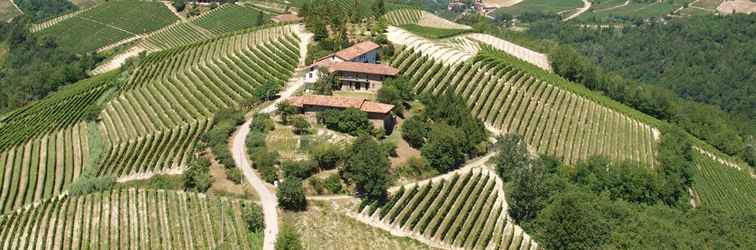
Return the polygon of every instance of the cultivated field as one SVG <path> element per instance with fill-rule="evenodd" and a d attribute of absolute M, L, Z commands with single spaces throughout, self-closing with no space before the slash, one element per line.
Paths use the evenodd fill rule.
<path fill-rule="evenodd" d="M 304 248 L 313 250 L 318 249 L 328 250 L 333 249 L 368 249 L 381 250 L 410 249 L 432 249 L 426 245 L 412 239 L 394 236 L 383 230 L 362 223 L 346 215 L 349 209 L 354 207 L 357 198 L 329 201 L 313 201 L 309 202 L 307 211 L 294 213 L 290 212 L 284 213 L 284 221 L 295 229 L 301 237 Z"/>
<path fill-rule="evenodd" d="M 408 46 L 390 63 L 401 70 L 402 74 L 414 83 L 419 93 L 439 94 L 451 90 L 466 99 L 472 114 L 484 121 L 489 128 L 502 133 L 520 133 L 530 145 L 539 152 L 556 156 L 571 164 L 594 155 L 605 155 L 617 160 L 635 160 L 654 167 L 657 146 L 656 129 L 606 107 L 584 96 L 578 95 L 566 89 L 564 80 L 524 62 L 504 54 L 497 50 L 484 49 L 474 59 L 470 53 L 454 47 L 415 37 L 407 38 L 411 43 L 396 41 L 397 36 L 389 35 L 389 40 Z"/>
<path fill-rule="evenodd" d="M 600 20 L 608 20 L 626 17 L 643 18 L 662 17 L 672 13 L 692 1 L 693 0 L 675 0 L 644 3 L 633 1 L 631 0 L 628 4 L 611 2 L 616 5 L 610 7 L 598 6 L 578 17 L 579 20 L 593 20 L 594 18 Z"/>
<path fill-rule="evenodd" d="M 12 147 L 25 143 L 31 139 L 43 136 L 73 126 L 83 119 L 89 106 L 95 104 L 102 95 L 109 89 L 113 87 L 113 80 L 114 74 L 109 74 L 85 80 L 70 85 L 42 100 L 15 110 L 0 118 L 0 151 L 4 151 Z"/>
<path fill-rule="evenodd" d="M 749 177 L 745 170 L 740 170 L 730 166 L 725 165 L 704 154 L 697 150 L 694 152 L 694 159 L 697 173 L 695 176 L 694 189 L 699 195 L 703 207 L 709 207 L 738 212 L 742 212 L 751 209 L 756 209 L 756 179 Z"/>
<path fill-rule="evenodd" d="M 189 152 L 197 138 L 210 125 L 213 114 L 224 109 L 239 107 L 240 103 L 253 99 L 254 89 L 262 83 L 272 81 L 282 85 L 292 74 L 299 60 L 300 41 L 294 31 L 300 26 L 282 26 L 258 31 L 227 35 L 187 46 L 151 54 L 146 58 L 124 87 L 122 93 L 107 104 L 101 116 L 100 130 L 112 146 L 106 153 L 100 173 L 121 176 L 149 172 L 165 171 L 183 165 Z"/>
<path fill-rule="evenodd" d="M 413 9 L 401 9 L 397 10 L 391 11 L 382 17 L 386 20 L 389 25 L 400 26 L 410 24 L 415 24 L 426 27 L 444 29 L 471 29 L 471 27 L 455 23 L 442 18 L 425 11 Z"/>
<path fill-rule="evenodd" d="M 359 219 L 399 234 L 415 238 L 431 246 L 448 249 L 462 248 L 467 249 L 539 249 L 538 245 L 518 226 L 514 224 L 508 214 L 508 207 L 502 187 L 502 183 L 492 171 L 482 168 L 463 171 L 417 184 L 406 185 L 393 194 L 391 200 L 381 207 L 370 205 L 359 208 Z"/>
<path fill-rule="evenodd" d="M 0 165 L 4 171 L 0 179 L 2 186 L 2 196 L 0 196 L 0 213 L 7 213 L 21 207 L 44 199 L 48 199 L 61 194 L 66 186 L 80 175 L 83 167 L 90 159 L 90 131 L 86 123 L 79 123 L 78 125 L 46 135 L 0 153 Z"/>
<path fill-rule="evenodd" d="M 251 205 L 250 201 L 234 200 L 223 198 L 207 197 L 203 194 L 166 191 L 128 189 L 89 194 L 83 196 L 56 198 L 42 203 L 37 206 L 0 217 L 0 241 L 3 249 L 198 249 L 251 249 L 246 223 L 242 218 L 241 213 L 245 206 Z"/>
<path fill-rule="evenodd" d="M 186 22 L 178 23 L 166 27 L 148 36 L 139 46 L 151 51 L 156 51 L 190 44 L 211 38 L 226 32 L 232 32 L 250 28 L 257 26 L 256 20 L 259 13 L 257 10 L 232 4 L 225 4 L 203 15 Z M 267 15 L 264 19 L 268 19 Z"/>
<path fill-rule="evenodd" d="M 77 53 L 83 53 L 93 51 L 110 44 L 141 34 L 148 33 L 170 24 L 178 20 L 162 3 L 155 1 L 118 0 L 104 2 L 84 11 L 80 11 L 73 14 L 57 18 L 34 27 L 31 31 L 37 31 L 44 35 L 54 37 L 61 48 Z"/>

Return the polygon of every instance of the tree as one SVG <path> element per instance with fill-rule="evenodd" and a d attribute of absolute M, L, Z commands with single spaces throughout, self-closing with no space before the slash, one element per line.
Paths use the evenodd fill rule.
<path fill-rule="evenodd" d="M 541 161 L 536 160 L 531 162 L 528 166 L 518 169 L 514 172 L 512 177 L 513 181 L 513 185 L 512 190 L 507 197 L 510 205 L 512 217 L 518 221 L 527 221 L 533 219 L 544 207 L 548 198 L 547 191 L 545 184 L 545 168 Z"/>
<path fill-rule="evenodd" d="M 266 133 L 269 131 L 273 130 L 275 127 L 274 123 L 272 119 L 269 114 L 265 113 L 256 113 L 253 117 L 253 118 L 250 124 L 250 130 L 254 132 Z"/>
<path fill-rule="evenodd" d="M 373 127 L 368 117 L 367 113 L 355 108 L 346 108 L 348 109 L 340 110 L 331 109 L 317 113 L 317 119 L 319 123 L 324 125 L 328 128 L 336 131 L 353 135 L 357 135 L 367 133 L 371 131 Z"/>
<path fill-rule="evenodd" d="M 282 121 L 285 125 L 289 123 L 289 117 L 297 113 L 297 109 L 296 107 L 291 105 L 288 101 L 282 101 L 275 105 L 281 117 Z"/>
<path fill-rule="evenodd" d="M 382 17 L 385 13 L 386 12 L 385 8 L 385 4 L 384 0 L 376 0 L 371 8 L 375 17 L 378 18 Z"/>
<path fill-rule="evenodd" d="M 603 244 L 608 240 L 611 232 L 611 226 L 601 214 L 602 208 L 597 204 L 600 198 L 588 193 L 573 191 L 558 195 L 553 202 L 546 206 L 536 220 L 536 224 L 544 236 L 543 246 L 547 249 L 601 249 Z"/>
<path fill-rule="evenodd" d="M 415 115 L 404 121 L 401 128 L 401 134 L 403 139 L 411 146 L 415 148 L 421 148 L 425 142 L 425 140 L 429 133 L 429 128 L 425 121 L 423 121 L 421 115 Z"/>
<path fill-rule="evenodd" d="M 277 93 L 281 90 L 281 86 L 277 83 L 273 81 L 266 81 L 260 86 L 254 89 L 254 95 L 257 99 L 266 101 L 270 100 L 277 95 Z"/>
<path fill-rule="evenodd" d="M 265 15 L 264 14 L 261 9 L 257 13 L 256 18 L 255 25 L 260 26 L 258 25 L 263 25 L 265 21 L 264 20 Z"/>
<path fill-rule="evenodd" d="M 352 181 L 355 185 L 358 195 L 373 201 L 384 201 L 387 195 L 387 189 L 390 182 L 390 178 L 389 173 L 390 163 L 387 156 L 382 150 L 380 145 L 371 137 L 367 135 L 361 135 L 354 142 L 343 167 L 340 172 L 341 176 L 348 180 Z"/>
<path fill-rule="evenodd" d="M 313 83 L 312 88 L 317 94 L 322 95 L 332 95 L 334 89 L 337 85 L 335 75 L 331 74 L 326 71 L 322 69 L 318 69 L 316 73 L 319 77 L 317 81 Z"/>
<path fill-rule="evenodd" d="M 291 177 L 289 177 L 279 184 L 277 194 L 276 192 L 279 206 L 285 209 L 295 211 L 301 211 L 306 209 L 307 203 L 302 183 L 300 179 Z"/>
<path fill-rule="evenodd" d="M 206 192 L 212 184 L 212 178 L 210 177 L 209 170 L 210 163 L 207 159 L 199 158 L 200 159 L 195 159 L 190 162 L 188 167 L 185 172 L 184 182 L 184 186 L 189 190 L 200 192 Z"/>
<path fill-rule="evenodd" d="M 184 0 L 174 0 L 173 3 L 173 5 L 177 12 L 181 12 L 185 9 L 186 5 L 186 1 Z"/>
<path fill-rule="evenodd" d="M 504 136 L 497 138 L 497 142 L 494 149 L 499 152 L 493 159 L 497 174 L 506 181 L 510 179 L 515 172 L 526 168 L 530 163 L 530 159 L 527 145 L 519 134 L 508 134 Z"/>
<path fill-rule="evenodd" d="M 309 122 L 302 116 L 295 116 L 292 120 L 293 128 L 294 126 L 294 131 L 296 134 L 300 134 L 307 133 L 307 130 L 311 127 Z"/>
<path fill-rule="evenodd" d="M 443 123 L 432 124 L 430 130 L 430 134 L 427 141 L 421 150 L 421 154 L 428 162 L 430 166 L 443 173 L 456 169 L 464 163 L 466 157 L 465 138 L 464 133 L 461 129 L 455 128 Z"/>

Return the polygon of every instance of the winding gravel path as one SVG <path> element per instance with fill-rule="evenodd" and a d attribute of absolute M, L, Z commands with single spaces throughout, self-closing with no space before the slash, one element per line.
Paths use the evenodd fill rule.
<path fill-rule="evenodd" d="M 580 15 L 589 10 L 592 5 L 592 4 L 590 1 L 586 0 L 582 0 L 584 4 L 584 6 L 580 8 L 577 12 L 562 20 L 563 21 L 568 21 Z"/>
<path fill-rule="evenodd" d="M 279 230 L 278 222 L 277 199 L 274 191 L 268 188 L 264 181 L 255 173 L 251 166 L 246 149 L 246 138 L 250 131 L 249 125 L 252 121 L 252 117 L 238 128 L 232 138 L 231 145 L 231 150 L 236 166 L 241 169 L 245 177 L 259 195 L 264 215 L 265 228 L 263 250 L 275 250 L 275 243 Z M 280 93 L 280 97 L 272 103 L 260 111 L 260 113 L 273 113 L 276 109 L 276 104 L 291 97 L 298 90 L 304 86 L 304 75 L 306 68 L 300 67 L 290 81 L 287 83 L 284 91 Z M 299 34 L 302 40 L 300 43 L 300 65 L 304 65 L 304 59 L 307 54 L 307 47 L 312 37 L 311 34 L 304 33 L 304 27 L 300 27 L 301 30 Z"/>

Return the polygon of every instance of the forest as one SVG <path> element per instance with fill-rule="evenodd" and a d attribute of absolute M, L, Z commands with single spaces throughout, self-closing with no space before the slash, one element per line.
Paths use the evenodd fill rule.
<path fill-rule="evenodd" d="M 100 58 L 94 54 L 82 55 L 76 55 L 59 49 L 55 41 L 48 37 L 41 37 L 33 35 L 28 31 L 29 19 L 24 17 L 14 19 L 11 23 L 0 23 L 0 37 L 4 45 L 8 47 L 8 52 L 5 56 L 4 62 L 0 66 L 0 90 L 0 112 L 4 112 L 24 105 L 29 102 L 42 98 L 68 84 L 87 78 L 86 72 L 94 67 Z"/>
<path fill-rule="evenodd" d="M 41 37 L 33 35 L 28 31 L 29 19 L 25 17 L 19 17 L 8 23 L 0 23 L 0 38 L 2 42 L 9 49 L 0 68 L 0 93 L 0 112 L 4 112 L 24 105 L 29 102 L 42 98 L 68 84 L 87 78 L 87 71 L 93 68 L 101 58 L 94 54 L 76 55 L 59 49 L 55 41 L 49 37 Z"/>

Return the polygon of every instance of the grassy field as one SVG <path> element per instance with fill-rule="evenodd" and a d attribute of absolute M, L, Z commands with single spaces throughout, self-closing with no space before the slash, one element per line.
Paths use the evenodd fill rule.
<path fill-rule="evenodd" d="M 336 96 L 350 97 L 357 98 L 364 98 L 370 100 L 374 100 L 376 99 L 376 95 L 374 93 L 370 92 L 347 91 L 346 91 L 333 91 L 333 95 Z"/>
<path fill-rule="evenodd" d="M 0 20 L 4 21 L 9 20 L 14 17 L 21 15 L 22 13 L 16 8 L 14 6 L 11 2 L 11 0 L 0 0 Z"/>
<path fill-rule="evenodd" d="M 105 0 L 70 0 L 70 2 L 77 6 L 81 9 L 90 7 L 95 5 L 107 1 Z"/>
<path fill-rule="evenodd" d="M 358 249 L 362 250 L 373 249 L 377 250 L 412 249 L 432 249 L 421 243 L 408 238 L 402 238 L 394 236 L 387 232 L 359 222 L 345 215 L 345 211 L 355 204 L 356 200 L 338 200 L 340 201 L 310 202 L 307 211 L 298 213 L 286 212 L 283 215 L 285 222 L 294 227 L 300 236 L 305 249 Z"/>
<path fill-rule="evenodd" d="M 692 4 L 694 6 L 709 9 L 716 10 L 716 8 L 724 1 L 722 0 L 700 0 Z"/>
<path fill-rule="evenodd" d="M 569 10 L 576 9 L 584 5 L 581 0 L 525 0 L 515 5 L 510 7 L 497 10 L 502 13 L 507 13 L 516 16 L 526 12 L 535 12 L 556 13 Z"/>
<path fill-rule="evenodd" d="M 459 29 L 444 29 L 421 26 L 416 24 L 406 24 L 401 26 L 401 28 L 418 35 L 431 39 L 440 39 L 452 37 L 458 35 L 469 32 L 471 30 Z"/>

